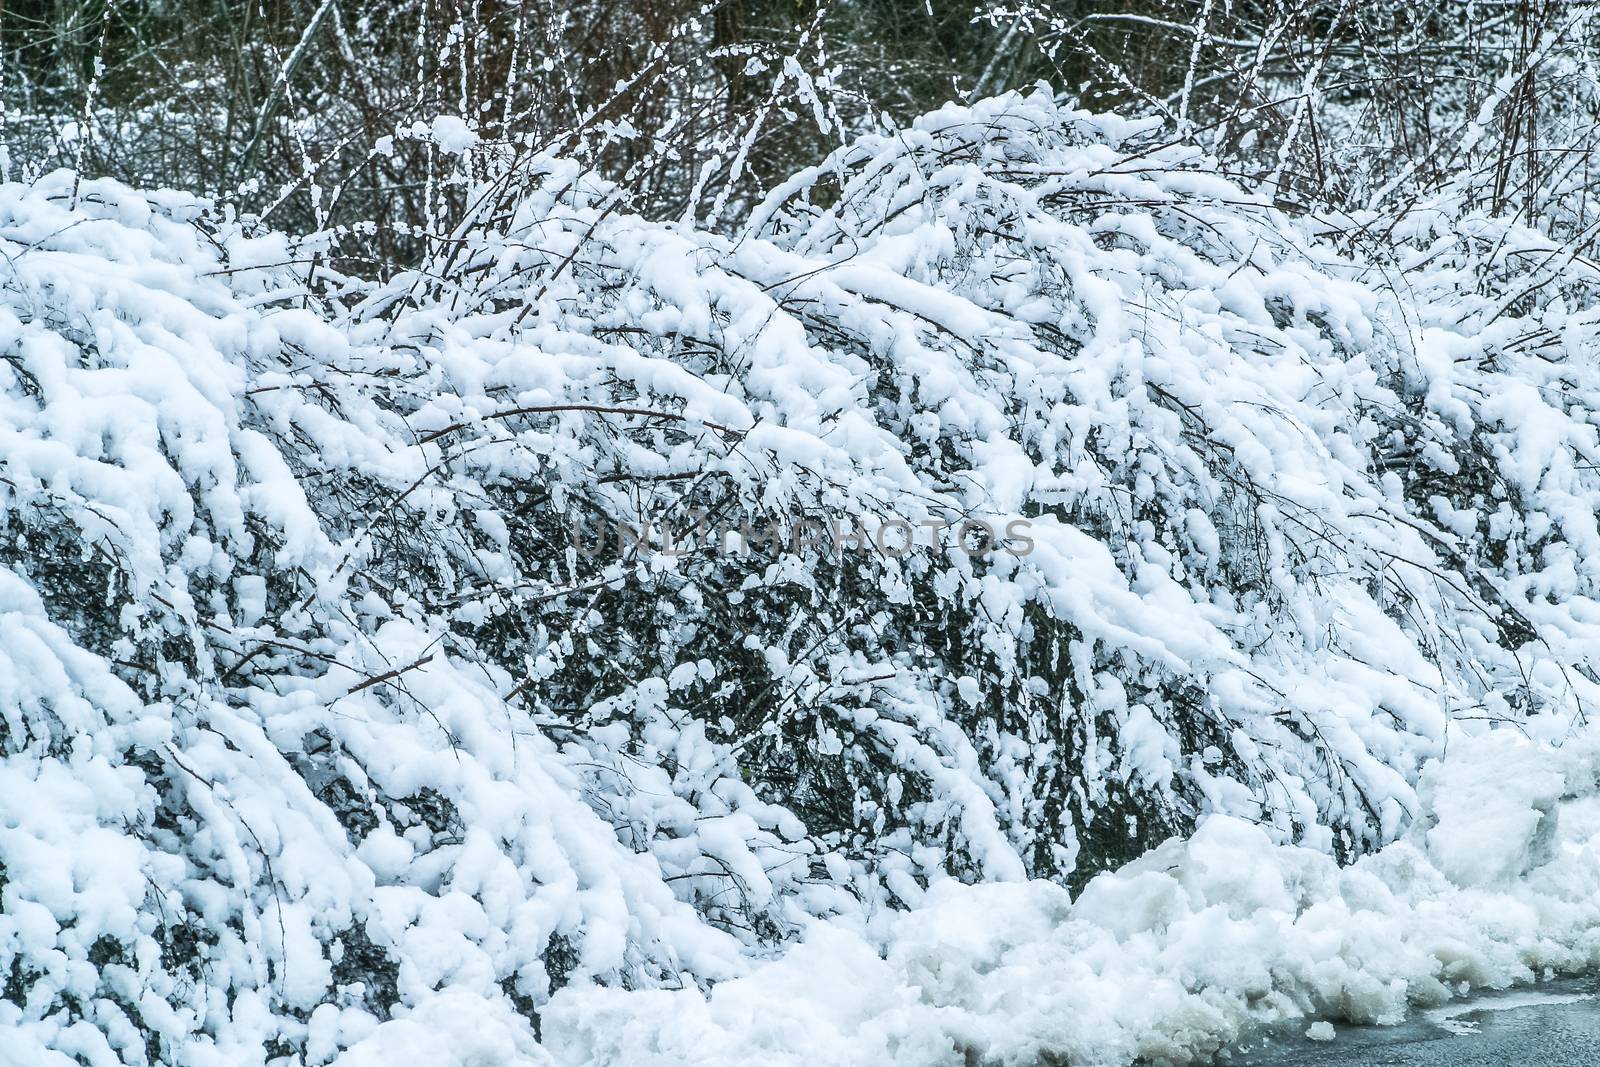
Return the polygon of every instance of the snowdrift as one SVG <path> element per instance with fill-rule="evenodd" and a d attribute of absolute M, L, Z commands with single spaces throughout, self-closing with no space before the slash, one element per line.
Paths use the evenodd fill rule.
<path fill-rule="evenodd" d="M 1600 796 L 1596 795 L 1600 735 L 1592 731 L 1557 754 L 1511 734 L 1461 740 L 1458 750 L 1423 774 L 1428 816 L 1406 838 L 1341 869 L 1327 854 L 1273 843 L 1260 828 L 1230 816 L 1208 817 L 1191 838 L 1171 840 L 1117 871 L 1095 877 L 1075 901 L 1050 882 L 939 886 L 923 908 L 893 914 L 867 939 L 819 922 L 787 956 L 710 991 L 628 993 L 594 988 L 559 993 L 545 1018 L 546 1046 L 560 1063 L 618 1067 L 781 1065 L 964 1067 L 969 1063 L 1106 1065 L 1211 1063 L 1216 1050 L 1264 1026 L 1306 1028 L 1304 1020 L 1329 1018 L 1365 1024 L 1397 1023 L 1411 1007 L 1437 1005 L 1474 989 L 1497 988 L 1600 965 L 1600 902 L 1592 890 L 1600 870 Z"/>
<path fill-rule="evenodd" d="M 709 234 L 629 216 L 617 191 L 554 159 L 486 184 L 422 269 L 380 282 L 330 271 L 326 241 L 258 232 L 191 199 L 60 176 L 0 192 L 0 1026 L 18 1063 L 359 1063 L 435 1047 L 442 1062 L 539 1060 L 547 1015 L 562 1020 L 552 1047 L 637 1064 L 638 1048 L 602 1047 L 574 1012 L 677 1011 L 713 982 L 712 1014 L 802 965 L 763 957 L 925 942 L 927 923 L 1018 903 L 1028 940 L 1071 912 L 1065 890 L 1200 825 L 1194 844 L 1314 871 L 1316 892 L 1261 897 L 1270 924 L 1383 881 L 1334 866 L 1418 830 L 1425 764 L 1491 721 L 1559 742 L 1593 703 L 1599 557 L 1593 273 L 1539 233 L 1437 207 L 1393 225 L 1287 217 L 1148 125 L 1066 111 L 1039 92 L 941 111 L 894 137 L 867 137 L 783 185 L 736 234 Z M 1419 934 L 1384 1013 L 1430 981 L 1512 981 L 1533 963 L 1452 975 L 1442 942 Z M 1322 983 L 1268 976 L 1224 986 L 1307 1010 L 1349 1013 Z M 1022 1054 L 982 1027 L 956 1040 L 943 1022 L 916 1040 L 995 1059 Z M 890 952 L 884 997 L 939 984 Z M 1243 1018 L 1222 1006 L 1173 1050 L 1201 1047 Z M 1089 1048 L 1069 1033 L 1019 1028 L 1040 1054 Z M 1065 967 L 1082 940 L 1070 922 L 1036 949 Z M 1176 969 L 1173 1006 L 1218 978 Z M 736 1032 L 692 1053 L 711 1062 L 755 1038 Z M 1574 931 L 1547 965 L 1579 966 L 1587 957 Z M 997 952 L 998 925 L 954 956 Z M 1110 1036 L 1106 1062 L 1152 1047 Z M 850 544 L 811 535 L 849 520 Z M 1457 878 L 1448 848 L 1428 862 Z"/>

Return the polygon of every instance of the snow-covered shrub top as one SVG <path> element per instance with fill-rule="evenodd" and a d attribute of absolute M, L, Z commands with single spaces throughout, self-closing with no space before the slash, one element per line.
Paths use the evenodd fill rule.
<path fill-rule="evenodd" d="M 312 245 L 243 230 L 188 199 L 60 176 L 0 192 L 0 635 L 0 1026 L 25 1048 L 102 1062 L 236 1065 L 289 1055 L 324 1064 L 395 1014 L 500 1018 L 504 1060 L 529 1052 L 543 1004 L 562 985 L 682 986 L 727 979 L 819 917 L 859 929 L 944 881 L 1083 880 L 1216 812 L 1341 857 L 1393 840 L 1417 811 L 1416 780 L 1456 719 L 1568 724 L 1594 699 L 1598 383 L 1587 275 L 1535 235 L 1488 219 L 1425 218 L 1384 237 L 1286 217 L 1147 125 L 1065 111 L 1038 93 L 943 110 L 894 137 L 866 138 L 782 186 L 739 234 L 714 235 L 630 217 L 615 191 L 552 159 L 508 201 L 500 184 L 423 270 L 381 283 L 332 275 Z M 743 546 L 663 544 L 664 524 L 747 531 Z M 957 542 L 961 522 L 1019 534 L 985 553 Z M 862 535 L 849 547 L 799 535 L 845 522 Z M 899 523 L 922 531 L 910 552 L 877 547 Z M 578 530 L 635 530 L 600 549 Z"/>

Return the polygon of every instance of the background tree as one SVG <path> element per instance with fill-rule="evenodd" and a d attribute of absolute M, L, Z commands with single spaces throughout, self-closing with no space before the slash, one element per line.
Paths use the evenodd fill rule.
<path fill-rule="evenodd" d="M 1589 60 L 1596 37 L 1591 4 L 1572 0 L 1485 0 L 1479 3 L 1324 0 L 772 0 L 383 0 L 11 0 L 0 22 L 7 171 L 18 178 L 63 165 L 141 185 L 196 189 L 296 232 L 333 231 L 340 253 L 392 265 L 415 262 L 429 233 L 449 233 L 467 202 L 452 150 L 492 156 L 464 173 L 484 177 L 551 150 L 580 159 L 619 185 L 644 214 L 725 225 L 772 183 L 851 135 L 903 122 L 948 100 L 966 100 L 1043 80 L 1086 107 L 1152 116 L 1304 210 L 1390 211 L 1450 184 L 1489 211 L 1556 220 L 1577 235 L 1586 226 L 1597 101 Z M 440 115 L 461 120 L 476 142 L 434 136 Z"/>

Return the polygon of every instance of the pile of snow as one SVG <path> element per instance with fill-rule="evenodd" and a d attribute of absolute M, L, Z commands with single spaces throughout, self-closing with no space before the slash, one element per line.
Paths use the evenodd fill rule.
<path fill-rule="evenodd" d="M 1462 764 L 1423 767 L 1484 719 L 1557 740 L 1598 698 L 1600 490 L 1594 279 L 1537 232 L 1436 207 L 1389 231 L 1286 217 L 1152 125 L 1071 112 L 1040 92 L 941 111 L 892 137 L 867 137 L 781 186 L 738 234 L 710 234 L 630 216 L 616 190 L 558 159 L 524 165 L 473 192 L 471 213 L 416 272 L 377 281 L 337 274 L 329 242 L 258 231 L 189 198 L 58 176 L 0 191 L 0 1026 L 18 1063 L 372 1063 L 423 1047 L 463 1062 L 560 1057 L 737 1056 L 739 1047 L 801 1048 L 812 1022 L 886 1058 L 1205 1048 L 1257 1015 L 1294 1009 L 1375 1017 L 1457 981 L 1492 983 L 1586 962 L 1586 904 L 1554 883 L 1588 861 L 1561 853 L 1546 817 L 1581 778 L 1561 758 L 1504 789 Z M 1101 975 L 1168 975 L 1083 1031 L 1059 1010 Z M 664 521 L 702 514 L 743 533 L 744 550 L 666 551 Z M 1390 925 L 1371 944 L 1332 942 L 1334 918 L 1363 909 Z M 1279 970 L 1194 947 L 1214 937 L 1274 949 Z M 959 540 L 963 522 L 1027 534 L 984 553 Z M 867 536 L 847 550 L 795 534 L 844 519 Z M 596 551 L 573 537 L 578 520 L 633 533 Z M 1498 887 L 1519 877 L 1542 910 L 1507 912 Z M 924 532 L 905 552 L 873 545 L 895 523 Z M 829 987 L 804 976 L 832 957 L 858 963 Z M 1485 834 L 1521 843 L 1487 863 L 1472 842 Z M 1090 877 L 1191 830 L 1107 881 Z M 1392 885 L 1413 857 L 1420 888 Z"/>
<path fill-rule="evenodd" d="M 545 1018 L 546 1047 L 560 1063 L 598 1067 L 736 1066 L 745 1064 L 927 1067 L 1061 1062 L 1089 1066 L 1210 1062 L 1211 1053 L 1256 1028 L 1307 1018 L 1313 1040 L 1335 1035 L 1329 1019 L 1368 1024 L 1397 1023 L 1413 1006 L 1435 1006 L 1472 990 L 1494 989 L 1600 965 L 1600 730 L 1554 751 L 1508 732 L 1456 739 L 1449 758 L 1426 772 L 1436 823 L 1342 869 L 1323 853 L 1274 843 L 1260 828 L 1228 816 L 1209 817 L 1189 840 L 1172 840 L 1120 870 L 1094 878 L 1076 900 L 1050 882 L 939 887 L 922 909 L 886 916 L 870 938 L 819 922 L 786 957 L 710 991 L 630 993 L 601 989 L 562 992 Z"/>

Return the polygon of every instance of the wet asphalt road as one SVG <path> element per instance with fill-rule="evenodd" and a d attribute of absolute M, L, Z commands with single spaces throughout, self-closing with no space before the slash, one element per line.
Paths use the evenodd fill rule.
<path fill-rule="evenodd" d="M 1312 1042 L 1297 1033 L 1275 1039 L 1259 1039 L 1217 1061 L 1236 1067 L 1474 1067 L 1600 1067 L 1600 982 L 1590 980 L 1549 983 L 1534 989 L 1472 1000 L 1421 1013 L 1394 1027 L 1339 1027 L 1332 1042 Z"/>

